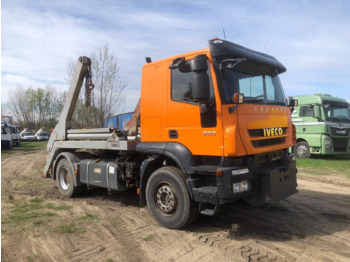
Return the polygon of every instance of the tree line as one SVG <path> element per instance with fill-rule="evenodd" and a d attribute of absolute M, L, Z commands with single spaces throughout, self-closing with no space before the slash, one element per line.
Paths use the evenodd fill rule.
<path fill-rule="evenodd" d="M 104 123 L 104 119 L 116 114 L 121 110 L 125 102 L 125 93 L 126 83 L 120 76 L 119 69 L 119 65 L 116 59 L 110 51 L 108 44 L 104 44 L 95 51 L 90 56 L 92 63 L 91 69 L 94 88 L 91 95 L 91 106 L 87 107 L 85 104 L 85 99 L 84 88 L 82 88 L 72 119 L 72 126 L 75 128 L 90 128 L 103 127 Z M 48 131 L 55 126 L 59 118 L 68 90 L 61 92 L 51 85 L 47 85 L 43 88 L 36 88 L 28 87 L 26 88 L 19 86 L 9 91 L 9 101 L 7 107 L 7 113 L 13 116 L 16 122 L 23 128 L 27 128 L 30 130 L 37 130 L 41 128 Z M 67 62 L 67 85 L 73 75 L 76 64 L 76 60 L 71 60 Z"/>

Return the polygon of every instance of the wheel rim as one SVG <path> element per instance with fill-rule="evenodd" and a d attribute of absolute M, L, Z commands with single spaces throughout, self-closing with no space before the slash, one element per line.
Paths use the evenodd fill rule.
<path fill-rule="evenodd" d="M 170 184 L 163 182 L 156 187 L 155 194 L 155 201 L 157 205 L 159 210 L 165 215 L 170 215 L 174 214 L 177 208 L 177 201 L 176 192 L 173 187 Z"/>
<path fill-rule="evenodd" d="M 299 157 L 304 158 L 309 154 L 309 152 L 308 147 L 304 145 L 301 145 L 297 147 L 297 152 L 296 152 Z"/>
<path fill-rule="evenodd" d="M 66 191 L 67 190 L 68 190 L 70 183 L 70 178 L 68 169 L 66 167 L 62 167 L 59 172 L 59 183 L 61 188 Z"/>

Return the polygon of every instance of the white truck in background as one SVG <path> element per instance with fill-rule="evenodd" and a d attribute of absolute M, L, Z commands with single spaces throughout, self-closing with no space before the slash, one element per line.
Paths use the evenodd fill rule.
<path fill-rule="evenodd" d="M 11 132 L 12 142 L 13 146 L 19 146 L 20 144 L 20 127 L 16 125 L 11 124 L 7 124 L 7 125 L 9 128 Z"/>
<path fill-rule="evenodd" d="M 1 123 L 1 149 L 12 149 L 12 138 L 10 129 L 7 127 L 6 122 L 2 120 Z"/>
<path fill-rule="evenodd" d="M 29 128 L 25 128 L 20 134 L 20 140 L 23 141 L 34 141 L 34 137 L 32 132 L 27 129 Z"/>
<path fill-rule="evenodd" d="M 2 117 L 2 125 L 9 129 L 8 130 L 9 134 L 11 134 L 11 147 L 14 146 L 19 146 L 20 144 L 20 127 L 16 125 L 12 124 L 10 119 L 13 119 L 10 117 Z"/>
<path fill-rule="evenodd" d="M 34 136 L 34 140 L 38 141 L 42 141 L 47 140 L 49 139 L 49 135 L 48 132 L 44 131 L 40 128 L 35 134 Z"/>

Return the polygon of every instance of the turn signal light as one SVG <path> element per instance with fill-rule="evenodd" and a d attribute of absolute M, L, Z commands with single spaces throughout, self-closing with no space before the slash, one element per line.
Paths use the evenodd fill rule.
<path fill-rule="evenodd" d="M 219 169 L 217 169 L 216 174 L 216 176 L 223 176 L 223 170 Z"/>
<path fill-rule="evenodd" d="M 243 103 L 244 99 L 244 94 L 242 93 L 235 93 L 233 96 L 233 101 L 235 104 L 239 104 Z"/>

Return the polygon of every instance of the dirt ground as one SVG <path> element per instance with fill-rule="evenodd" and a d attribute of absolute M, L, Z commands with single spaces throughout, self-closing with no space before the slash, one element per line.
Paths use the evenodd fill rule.
<path fill-rule="evenodd" d="M 87 195 L 74 199 L 65 199 L 60 196 L 55 181 L 48 178 L 42 178 L 42 172 L 45 162 L 45 149 L 26 153 L 19 153 L 3 156 L 1 163 L 2 214 L 1 261 L 152 261 L 350 261 L 350 180 L 335 174 L 320 177 L 308 175 L 299 170 L 298 177 L 298 185 L 299 193 L 294 195 L 274 206 L 270 205 L 262 208 L 253 208 L 243 202 L 239 202 L 224 206 L 219 214 L 213 217 L 200 216 L 194 224 L 184 230 L 171 230 L 160 227 L 153 220 L 146 207 L 140 207 L 138 197 L 135 192 L 114 193 L 110 195 L 104 190 L 98 189 L 89 191 Z"/>

